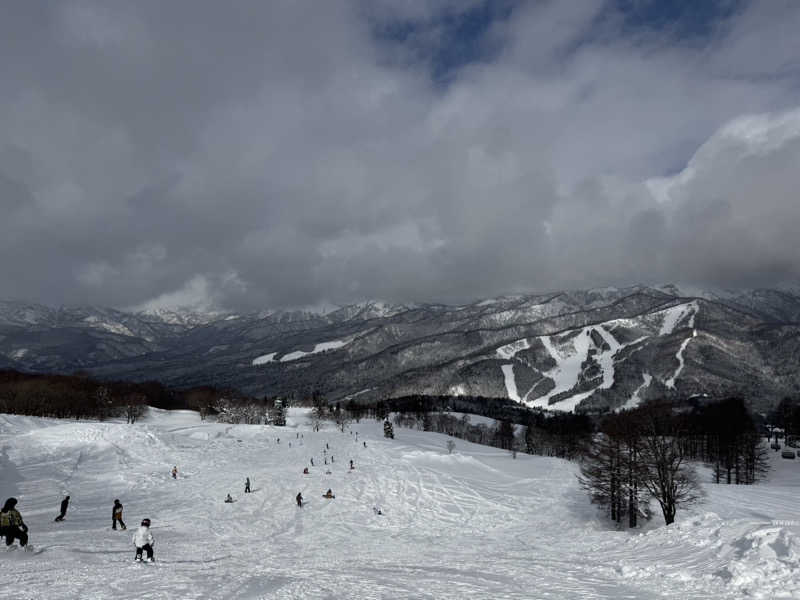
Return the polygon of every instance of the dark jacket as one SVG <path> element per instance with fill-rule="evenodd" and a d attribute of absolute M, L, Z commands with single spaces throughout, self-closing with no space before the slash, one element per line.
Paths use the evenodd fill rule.
<path fill-rule="evenodd" d="M 69 497 L 67 497 L 61 502 L 60 509 L 62 513 L 66 513 L 69 503 Z"/>
<path fill-rule="evenodd" d="M 112 517 L 121 517 L 123 506 L 120 502 L 115 502 L 115 503 L 112 509 Z"/>

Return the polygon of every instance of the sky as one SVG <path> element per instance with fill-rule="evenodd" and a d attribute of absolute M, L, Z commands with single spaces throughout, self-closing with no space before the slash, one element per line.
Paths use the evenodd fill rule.
<path fill-rule="evenodd" d="M 376 299 L 398 302 L 458 302 L 516 292 L 674 282 L 730 287 L 769 286 L 800 279 L 800 3 L 793 0 L 689 2 L 645 0 L 528 1 L 498 0 L 207 1 L 13 0 L 4 4 L 0 37 L 0 296 L 49 304 L 248 310 L 313 306 Z"/>

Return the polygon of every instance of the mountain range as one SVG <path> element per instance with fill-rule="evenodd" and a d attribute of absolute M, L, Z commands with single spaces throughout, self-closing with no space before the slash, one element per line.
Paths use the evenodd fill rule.
<path fill-rule="evenodd" d="M 531 406 L 559 410 L 598 410 L 631 407 L 647 399 L 740 396 L 763 411 L 784 397 L 797 395 L 800 388 L 800 289 L 791 287 L 733 291 L 662 285 L 503 296 L 463 305 L 427 304 L 408 305 L 369 301 L 324 311 L 266 311 L 248 314 L 170 310 L 135 312 L 96 307 L 54 308 L 17 301 L 0 301 L 0 367 L 32 372 L 63 373 L 85 372 L 104 379 L 157 380 L 172 386 L 214 385 L 258 395 L 305 395 L 317 391 L 330 401 L 371 400 L 417 393 L 503 397 Z"/>

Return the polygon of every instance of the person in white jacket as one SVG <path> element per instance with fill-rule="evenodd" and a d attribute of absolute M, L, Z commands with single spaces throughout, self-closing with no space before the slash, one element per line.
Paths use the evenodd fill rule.
<path fill-rule="evenodd" d="M 133 541 L 136 548 L 136 554 L 135 561 L 141 561 L 143 552 L 144 550 L 147 554 L 147 562 L 154 562 L 154 554 L 153 550 L 154 540 L 149 528 L 151 523 L 148 518 L 142 520 L 141 525 L 137 530 L 133 537 Z"/>

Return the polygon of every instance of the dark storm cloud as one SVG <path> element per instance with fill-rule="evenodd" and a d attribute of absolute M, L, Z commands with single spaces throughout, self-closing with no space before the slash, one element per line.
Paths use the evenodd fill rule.
<path fill-rule="evenodd" d="M 457 300 L 519 290 L 673 280 L 732 285 L 768 284 L 800 276 L 796 230 L 800 230 L 800 203 L 796 202 L 800 133 L 797 92 L 800 87 L 800 5 L 794 2 L 726 3 L 723 10 L 704 13 L 702 27 L 663 27 L 661 14 L 638 27 L 621 2 L 503 2 L 488 10 L 486 2 L 68 2 L 11 2 L 0 26 L 0 295 L 56 303 L 212 305 L 235 308 L 311 305 L 373 297 L 395 300 Z"/>

